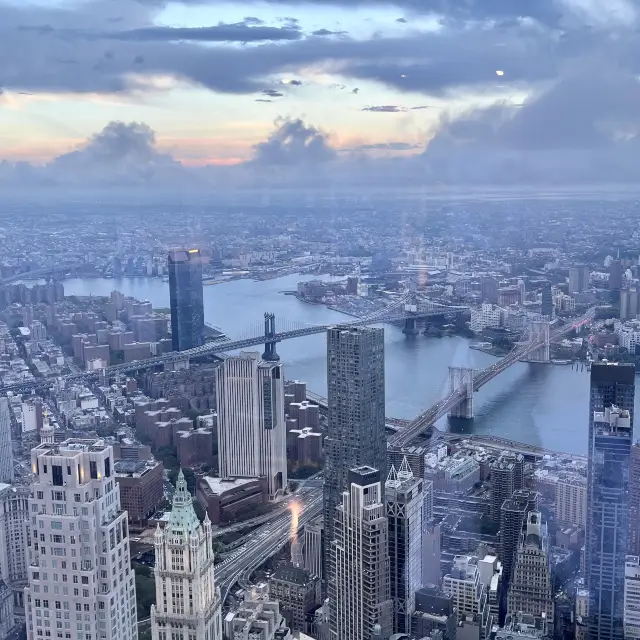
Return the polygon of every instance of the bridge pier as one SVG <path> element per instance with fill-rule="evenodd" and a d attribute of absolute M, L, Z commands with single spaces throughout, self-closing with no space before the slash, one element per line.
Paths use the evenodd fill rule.
<path fill-rule="evenodd" d="M 541 346 L 530 353 L 527 359 L 530 362 L 548 363 L 550 360 L 550 326 L 548 321 L 533 321 L 530 326 L 530 338 L 532 342 L 542 342 Z"/>
<path fill-rule="evenodd" d="M 448 417 L 453 418 L 471 419 L 474 417 L 473 408 L 473 369 L 462 367 L 449 367 L 449 388 L 451 392 L 464 390 L 465 394 L 460 403 L 451 409 L 448 413 Z"/>
<path fill-rule="evenodd" d="M 407 317 L 404 322 L 403 334 L 408 335 L 418 335 L 419 332 L 417 328 L 417 319 L 414 317 Z"/>
<path fill-rule="evenodd" d="M 276 345 L 277 341 L 275 337 L 276 333 L 275 322 L 275 314 L 265 313 L 264 315 L 265 331 L 265 350 L 262 356 L 262 360 L 269 362 L 276 362 L 280 360 L 280 356 L 277 354 Z"/>

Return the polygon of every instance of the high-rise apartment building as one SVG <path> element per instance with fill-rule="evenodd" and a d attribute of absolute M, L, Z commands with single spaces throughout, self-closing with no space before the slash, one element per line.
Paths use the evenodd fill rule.
<path fill-rule="evenodd" d="M 585 554 L 585 566 L 589 599 L 588 637 L 593 640 L 614 640 L 624 638 L 624 598 L 625 566 L 628 536 L 629 500 L 629 472 L 633 429 L 630 411 L 613 406 L 608 406 L 601 412 L 594 412 L 591 427 L 591 441 L 589 445 L 589 490 L 587 532 Z M 610 372 L 618 369 L 623 376 L 629 369 L 611 367 Z M 630 373 L 634 376 L 634 370 L 631 366 Z"/>
<path fill-rule="evenodd" d="M 569 294 L 580 293 L 588 288 L 590 275 L 589 268 L 584 265 L 577 265 L 569 268 Z"/>
<path fill-rule="evenodd" d="M 156 592 L 156 603 L 151 608 L 151 622 L 152 640 L 222 640 L 221 593 L 215 582 L 212 525 L 207 515 L 202 525 L 196 515 L 183 473 L 179 472 L 170 517 L 163 530 L 158 526 L 154 538 L 156 563 L 154 569 Z"/>
<path fill-rule="evenodd" d="M 394 633 L 411 633 L 411 618 L 415 605 L 415 593 L 422 585 L 422 540 L 424 504 L 422 479 L 415 477 L 405 458 L 398 471 L 392 466 L 385 487 L 386 510 L 388 522 L 389 555 L 390 565 L 390 593 L 393 604 L 393 623 L 392 628 Z"/>
<path fill-rule="evenodd" d="M 513 492 L 523 488 L 524 476 L 524 459 L 522 454 L 516 453 L 503 452 L 490 466 L 491 480 L 491 494 L 490 517 L 496 524 L 500 523 L 501 508 L 504 501 L 512 496 Z"/>
<path fill-rule="evenodd" d="M 556 518 L 559 524 L 578 526 L 584 528 L 586 527 L 587 512 L 587 499 L 588 489 L 586 476 L 575 474 L 566 477 L 562 477 L 557 480 L 555 488 Z"/>
<path fill-rule="evenodd" d="M 628 555 L 626 559 L 625 566 L 624 609 L 624 639 L 640 639 L 640 557 Z"/>
<path fill-rule="evenodd" d="M 70 439 L 60 444 L 41 444 L 31 450 L 31 464 L 35 478 L 32 485 L 28 580 L 28 586 L 25 590 L 27 630 L 29 640 L 51 637 L 72 640 L 133 640 L 137 638 L 136 598 L 134 573 L 131 569 L 127 514 L 121 510 L 119 493 L 113 470 L 113 448 L 98 439 Z"/>
<path fill-rule="evenodd" d="M 501 510 L 499 547 L 499 555 L 502 563 L 503 571 L 502 575 L 504 583 L 509 585 L 523 526 L 527 519 L 527 514 L 532 511 L 537 511 L 539 496 L 537 492 L 525 489 L 514 491 L 512 496 L 503 503 Z"/>
<path fill-rule="evenodd" d="M 221 478 L 243 477 L 248 478 L 266 477 L 269 498 L 273 499 L 284 492 L 287 486 L 286 431 L 284 408 L 284 379 L 283 366 L 277 363 L 261 361 L 258 353 L 242 353 L 237 357 L 227 358 L 219 370 L 217 381 L 218 438 L 219 474 Z"/>
<path fill-rule="evenodd" d="M 2 397 L 0 400 L 0 483 L 12 484 L 14 477 L 12 443 L 11 430 L 11 413 L 7 397 Z"/>
<path fill-rule="evenodd" d="M 342 495 L 342 503 L 335 511 L 334 538 L 331 544 L 333 574 L 329 584 L 330 610 L 330 631 L 332 640 L 371 640 L 377 632 L 381 638 L 388 638 L 392 629 L 392 605 L 389 584 L 388 525 L 386 515 L 379 470 L 365 466 L 350 470 L 347 478 L 348 488 Z"/>
<path fill-rule="evenodd" d="M 30 488 L 26 486 L 13 486 L 6 484 L 0 484 L 0 577 L 12 591 L 14 624 L 24 623 L 24 589 L 28 582 L 27 559 L 28 535 L 30 528 L 29 500 Z"/>
<path fill-rule="evenodd" d="M 522 534 L 508 594 L 508 613 L 514 616 L 520 612 L 539 618 L 545 618 L 550 622 L 554 620 L 554 598 L 550 567 L 549 546 L 547 528 L 542 522 L 540 512 L 533 511 L 528 514 L 526 528 Z"/>
<path fill-rule="evenodd" d="M 453 565 L 451 571 L 443 577 L 443 583 L 442 590 L 446 593 L 451 595 L 453 603 L 457 610 L 458 622 L 465 621 L 471 627 L 476 627 L 475 637 L 482 639 L 488 638 L 493 622 L 493 617 L 490 613 L 488 601 L 487 589 L 480 580 L 477 556 L 454 556 Z"/>
<path fill-rule="evenodd" d="M 204 321 L 202 267 L 203 260 L 199 249 L 169 251 L 167 263 L 169 278 L 171 320 L 172 340 L 172 347 L 174 351 L 180 351 L 203 345 L 204 335 Z"/>
<path fill-rule="evenodd" d="M 327 554 L 333 537 L 333 526 L 335 510 L 342 500 L 342 492 L 348 489 L 347 477 L 350 469 L 361 466 L 369 466 L 383 473 L 386 469 L 385 396 L 384 369 L 384 330 L 379 328 L 350 327 L 338 326 L 327 330 L 328 423 L 325 444 L 324 521 Z M 325 562 L 325 573 L 330 574 L 332 570 L 329 562 Z"/>

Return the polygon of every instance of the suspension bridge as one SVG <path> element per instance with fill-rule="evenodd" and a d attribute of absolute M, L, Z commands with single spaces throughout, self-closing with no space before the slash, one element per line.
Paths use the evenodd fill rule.
<path fill-rule="evenodd" d="M 443 399 L 428 408 L 389 438 L 389 446 L 402 447 L 408 445 L 445 415 L 452 417 L 468 419 L 473 418 L 473 393 L 518 361 L 539 362 L 549 362 L 549 353 L 550 343 L 561 339 L 573 331 L 589 323 L 594 319 L 596 308 L 592 307 L 582 316 L 569 324 L 552 330 L 548 322 L 533 322 L 529 328 L 527 338 L 519 343 L 511 352 L 491 366 L 477 371 L 470 368 L 449 367 L 449 392 Z"/>
<path fill-rule="evenodd" d="M 263 359 L 269 361 L 280 360 L 275 347 L 278 342 L 326 332 L 328 328 L 337 324 L 347 327 L 354 327 L 387 322 L 404 322 L 414 323 L 418 319 L 436 316 L 453 315 L 467 311 L 469 307 L 452 305 L 442 302 L 418 297 L 413 291 L 406 294 L 379 310 L 364 317 L 341 323 L 313 325 L 277 318 L 274 314 L 264 313 L 264 322 L 254 323 L 233 340 L 217 340 L 191 349 L 178 352 L 171 352 L 143 360 L 139 360 L 107 367 L 99 371 L 84 372 L 65 377 L 66 381 L 74 383 L 89 382 L 96 379 L 103 374 L 108 377 L 120 374 L 133 373 L 160 366 L 169 366 L 175 368 L 185 366 L 189 361 L 213 355 L 220 355 L 264 344 Z M 12 392 L 24 392 L 32 389 L 50 387 L 53 381 L 45 379 L 36 379 L 0 386 L 0 393 Z"/>

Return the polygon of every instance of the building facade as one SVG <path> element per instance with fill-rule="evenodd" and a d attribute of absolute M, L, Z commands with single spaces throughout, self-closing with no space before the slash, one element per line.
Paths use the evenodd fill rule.
<path fill-rule="evenodd" d="M 266 477 L 269 498 L 274 499 L 287 489 L 286 430 L 284 408 L 284 374 L 282 365 L 274 362 L 263 362 L 257 353 L 242 353 L 238 356 L 226 359 L 219 371 L 217 381 L 218 433 L 219 477 L 224 478 L 242 477 L 251 478 Z"/>
<path fill-rule="evenodd" d="M 640 638 L 640 557 L 636 556 L 627 556 L 625 564 L 624 610 L 624 635 L 625 639 L 636 639 Z"/>
<path fill-rule="evenodd" d="M 559 523 L 565 525 L 575 525 L 583 528 L 586 527 L 587 515 L 587 478 L 579 475 L 575 475 L 571 477 L 558 479 L 555 488 L 556 514 L 556 518 Z"/>
<path fill-rule="evenodd" d="M 24 589 L 28 582 L 27 555 L 29 524 L 29 502 L 30 488 L 26 486 L 13 486 L 6 484 L 0 484 L 0 577 L 12 591 L 14 624 L 25 623 Z"/>
<path fill-rule="evenodd" d="M 275 571 L 269 582 L 269 593 L 271 598 L 280 603 L 280 610 L 287 622 L 290 629 L 300 632 L 307 632 L 309 626 L 307 622 L 316 606 L 319 583 L 319 577 L 311 576 L 307 570 L 293 566 L 282 566 Z"/>
<path fill-rule="evenodd" d="M 496 524 L 500 523 L 501 508 L 504 501 L 512 496 L 513 492 L 523 488 L 524 459 L 522 454 L 505 452 L 498 457 L 491 465 L 491 498 L 490 517 Z"/>
<path fill-rule="evenodd" d="M 550 621 L 554 620 L 554 598 L 549 555 L 547 526 L 541 522 L 541 513 L 533 511 L 528 514 L 526 529 L 522 534 L 508 595 L 508 613 L 515 616 L 520 612 Z"/>
<path fill-rule="evenodd" d="M 588 267 L 585 265 L 577 265 L 569 268 L 569 294 L 580 293 L 584 291 L 588 288 L 590 275 Z"/>
<path fill-rule="evenodd" d="M 134 573 L 130 566 L 130 547 L 126 512 L 121 509 L 119 493 L 113 470 L 113 449 L 101 440 L 70 439 L 60 444 L 41 444 L 31 450 L 31 464 L 35 479 L 32 485 L 28 578 L 28 585 L 25 589 L 27 634 L 29 640 L 45 637 L 85 640 L 89 637 L 99 640 L 135 640 L 137 636 L 136 598 Z"/>
<path fill-rule="evenodd" d="M 13 459 L 11 424 L 11 412 L 7 398 L 0 398 L 0 483 L 12 484 L 14 478 Z"/>
<path fill-rule="evenodd" d="M 342 492 L 348 489 L 347 477 L 351 468 L 369 466 L 382 472 L 386 471 L 384 347 L 384 330 L 377 328 L 361 328 L 336 326 L 327 330 L 328 423 L 325 444 L 324 519 L 327 559 L 329 560 L 336 507 L 342 502 Z M 332 570 L 330 563 L 325 561 L 325 579 Z"/>
<path fill-rule="evenodd" d="M 379 471 L 367 466 L 350 470 L 348 477 L 348 491 L 343 492 L 343 502 L 336 510 L 334 526 L 334 538 L 331 543 L 334 571 L 329 584 L 331 640 L 370 640 L 378 631 L 381 638 L 389 637 L 392 629 L 392 604 L 389 585 L 388 528 Z"/>
<path fill-rule="evenodd" d="M 393 604 L 393 623 L 392 628 L 394 633 L 409 633 L 411 629 L 411 618 L 415 605 L 415 593 L 422 585 L 422 537 L 424 512 L 423 479 L 415 478 L 405 458 L 398 471 L 392 466 L 385 487 L 386 512 L 388 521 L 388 529 L 390 572 L 390 593 Z"/>
<path fill-rule="evenodd" d="M 129 523 L 132 527 L 145 528 L 148 519 L 156 510 L 164 498 L 164 464 L 160 461 L 119 460 L 115 463 L 116 481 L 119 487 L 122 508 L 127 511 Z"/>
<path fill-rule="evenodd" d="M 591 441 L 589 445 L 589 491 L 587 533 L 585 552 L 585 565 L 589 602 L 588 637 L 592 640 L 624 639 L 624 596 L 626 555 L 628 538 L 629 498 L 629 472 L 633 429 L 630 412 L 609 405 L 603 412 L 594 411 L 591 427 Z"/>
<path fill-rule="evenodd" d="M 167 262 L 169 281 L 172 340 L 172 347 L 174 351 L 180 351 L 203 345 L 204 335 L 204 317 L 202 271 L 202 257 L 199 249 L 170 251 Z"/>
<path fill-rule="evenodd" d="M 222 640 L 221 595 L 215 582 L 212 526 L 207 516 L 201 525 L 193 508 L 192 499 L 181 470 L 176 485 L 170 517 L 164 529 L 158 525 L 154 538 L 156 563 L 154 569 L 156 592 L 156 604 L 151 606 L 151 624 L 152 640 Z"/>
<path fill-rule="evenodd" d="M 304 568 L 311 574 L 321 579 L 323 575 L 324 526 L 322 515 L 304 525 L 304 543 L 303 547 L 304 559 Z"/>

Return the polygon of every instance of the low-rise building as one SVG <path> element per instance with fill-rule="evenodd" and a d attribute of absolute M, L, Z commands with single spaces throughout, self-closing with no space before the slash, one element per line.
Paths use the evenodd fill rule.
<path fill-rule="evenodd" d="M 120 460 L 115 462 L 115 478 L 120 490 L 120 496 L 122 508 L 127 511 L 130 527 L 145 528 L 148 518 L 152 515 L 163 500 L 163 477 L 164 467 L 162 462 L 150 460 L 145 461 L 137 460 Z"/>
<path fill-rule="evenodd" d="M 232 520 L 244 513 L 248 513 L 251 508 L 266 501 L 266 480 L 262 478 L 245 478 L 225 479 L 207 476 L 197 478 L 197 499 L 209 515 L 211 522 L 215 525 L 221 522 Z"/>
<path fill-rule="evenodd" d="M 281 611 L 286 620 L 288 625 L 292 630 L 305 632 L 309 630 L 312 612 L 315 608 L 320 584 L 319 578 L 313 576 L 306 570 L 292 566 L 282 566 L 276 570 L 270 580 L 269 587 L 270 597 L 280 603 Z"/>

